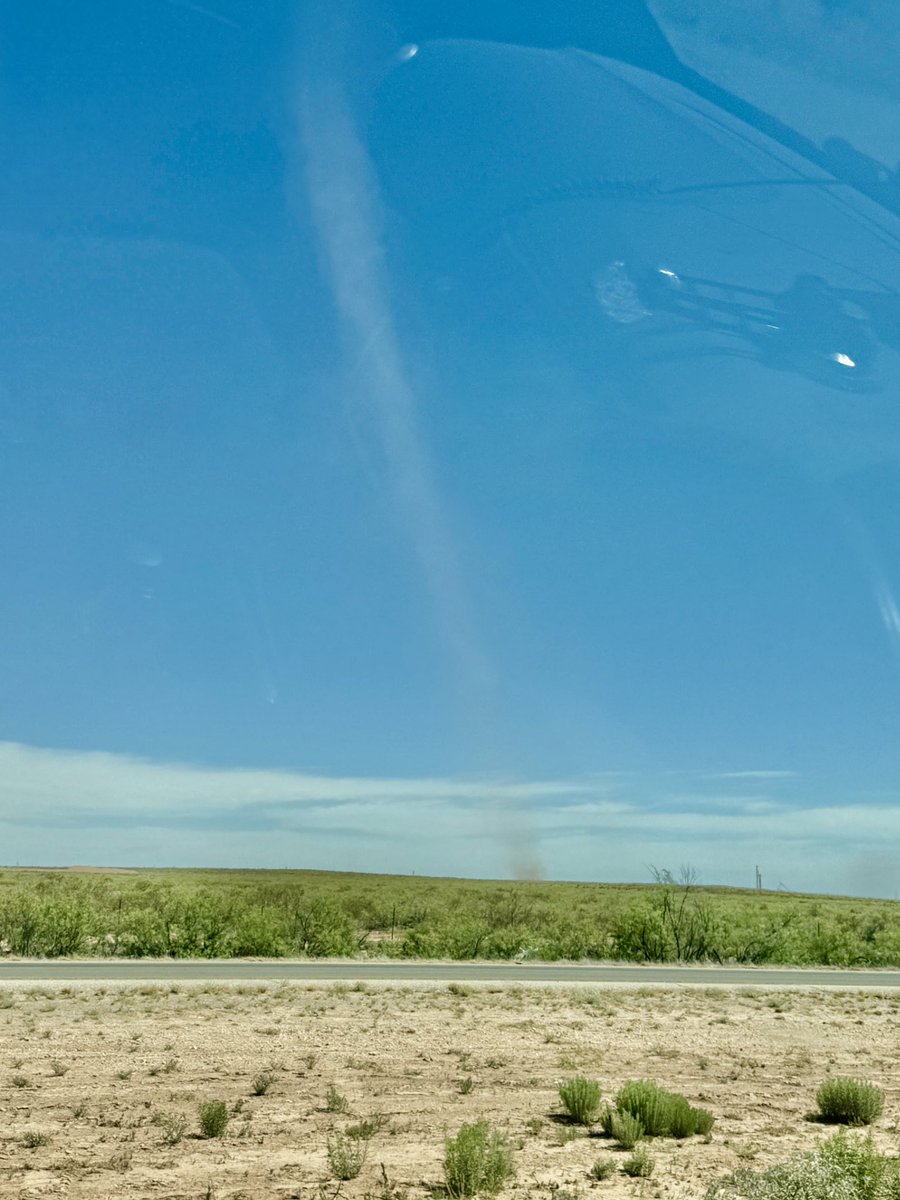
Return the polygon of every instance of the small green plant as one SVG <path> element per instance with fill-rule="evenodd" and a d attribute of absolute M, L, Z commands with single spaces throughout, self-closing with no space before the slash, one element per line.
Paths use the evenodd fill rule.
<path fill-rule="evenodd" d="M 162 1132 L 162 1140 L 164 1145 L 173 1146 L 181 1142 L 187 1130 L 187 1119 L 181 1114 L 159 1112 L 152 1117 L 152 1123 L 160 1128 Z"/>
<path fill-rule="evenodd" d="M 25 1077 L 19 1074 L 11 1076 L 11 1082 L 12 1086 L 19 1089 L 23 1089 L 29 1087 L 29 1080 Z"/>
<path fill-rule="evenodd" d="M 126 1081 L 130 1079 L 132 1075 L 132 1069 L 123 1069 L 115 1072 L 115 1079 L 122 1081 Z"/>
<path fill-rule="evenodd" d="M 482 1192 L 495 1193 L 515 1174 L 512 1150 L 507 1138 L 498 1131 L 494 1130 L 486 1120 L 463 1125 L 455 1137 L 447 1139 L 445 1143 L 444 1173 L 448 1195 L 455 1198 L 474 1196 Z"/>
<path fill-rule="evenodd" d="M 636 1148 L 631 1156 L 623 1162 L 622 1167 L 625 1174 L 631 1177 L 645 1178 L 651 1176 L 655 1164 L 652 1156 L 645 1146 L 641 1145 Z"/>
<path fill-rule="evenodd" d="M 472 1076 L 461 1078 L 457 1081 L 457 1089 L 460 1094 L 467 1095 L 473 1091 L 475 1085 Z"/>
<path fill-rule="evenodd" d="M 199 1107 L 199 1117 L 201 1133 L 203 1137 L 208 1139 L 219 1138 L 224 1135 L 229 1119 L 228 1109 L 224 1101 L 220 1100 L 203 1102 Z"/>
<path fill-rule="evenodd" d="M 259 1096 L 266 1095 L 275 1081 L 276 1077 L 273 1072 L 261 1072 L 255 1076 L 252 1082 L 252 1090 L 254 1095 Z"/>
<path fill-rule="evenodd" d="M 595 1121 L 599 1112 L 601 1095 L 599 1084 L 582 1076 L 576 1076 L 559 1083 L 559 1097 L 567 1114 L 573 1122 L 587 1126 Z"/>
<path fill-rule="evenodd" d="M 56 1060 L 52 1060 L 50 1066 L 53 1076 L 58 1077 L 64 1076 L 69 1070 L 68 1066 Z"/>
<path fill-rule="evenodd" d="M 858 1126 L 869 1125 L 882 1114 L 884 1103 L 884 1094 L 881 1089 L 870 1083 L 847 1077 L 835 1077 L 824 1082 L 817 1091 L 816 1099 L 819 1110 L 819 1119 L 826 1122 Z"/>
<path fill-rule="evenodd" d="M 51 1140 L 48 1134 L 44 1132 L 35 1130 L 27 1130 L 22 1137 L 22 1144 L 27 1148 L 31 1149 L 45 1146 L 49 1144 Z"/>
<path fill-rule="evenodd" d="M 368 1140 L 385 1129 L 389 1123 L 387 1117 L 382 1113 L 375 1113 L 362 1121 L 346 1129 L 346 1137 L 363 1140 Z"/>
<path fill-rule="evenodd" d="M 348 1181 L 357 1178 L 365 1162 L 368 1148 L 367 1140 L 360 1138 L 356 1138 L 337 1133 L 333 1138 L 329 1138 L 327 1144 L 327 1157 L 332 1174 L 337 1180 Z"/>
<path fill-rule="evenodd" d="M 334 1084 L 329 1084 L 326 1092 L 325 1109 L 327 1112 L 337 1114 L 347 1114 L 349 1111 L 349 1104 L 346 1097 L 338 1092 Z"/>
<path fill-rule="evenodd" d="M 544 1123 L 542 1119 L 538 1117 L 533 1117 L 526 1120 L 525 1127 L 528 1133 L 532 1136 L 538 1136 L 544 1127 Z"/>
<path fill-rule="evenodd" d="M 632 1149 L 644 1137 L 644 1128 L 640 1120 L 627 1111 L 617 1112 L 612 1113 L 610 1121 L 610 1135 L 625 1149 Z"/>
<path fill-rule="evenodd" d="M 606 1180 L 614 1174 L 616 1169 L 614 1162 L 608 1159 L 597 1159 L 592 1166 L 589 1173 L 592 1178 L 598 1181 Z"/>

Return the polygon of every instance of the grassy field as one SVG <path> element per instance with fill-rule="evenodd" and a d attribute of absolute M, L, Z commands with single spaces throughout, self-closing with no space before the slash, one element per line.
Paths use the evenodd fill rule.
<path fill-rule="evenodd" d="M 851 966 L 900 966 L 900 904 L 894 902 L 703 887 L 672 881 L 650 885 L 483 881 L 302 871 L 49 871 L 0 870 L 0 954 L 20 956 L 217 957 L 345 956 L 413 958 L 668 961 L 696 961 Z"/>

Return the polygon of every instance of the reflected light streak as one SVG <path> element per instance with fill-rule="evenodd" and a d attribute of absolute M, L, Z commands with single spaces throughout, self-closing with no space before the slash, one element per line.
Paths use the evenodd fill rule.
<path fill-rule="evenodd" d="M 875 586 L 875 593 L 876 599 L 884 625 L 896 647 L 900 651 L 900 609 L 892 592 L 884 581 L 878 581 Z"/>

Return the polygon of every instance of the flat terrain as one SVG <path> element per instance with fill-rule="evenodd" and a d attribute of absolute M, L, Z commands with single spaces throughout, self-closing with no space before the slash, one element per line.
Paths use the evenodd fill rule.
<path fill-rule="evenodd" d="M 741 1165 L 766 1166 L 831 1133 L 806 1119 L 817 1086 L 829 1073 L 862 1075 L 885 1087 L 888 1103 L 874 1135 L 880 1146 L 894 1150 L 900 1105 L 900 994 L 892 992 L 688 988 L 518 987 L 510 984 L 405 986 L 282 983 L 185 985 L 174 982 L 161 985 L 16 985 L 0 990 L 0 1092 L 4 1110 L 0 1143 L 0 1197 L 132 1198 L 246 1200 L 298 1197 L 331 1200 L 338 1187 L 329 1174 L 327 1138 L 379 1112 L 387 1124 L 368 1141 L 368 1158 L 358 1179 L 342 1184 L 341 1200 L 423 1200 L 442 1179 L 443 1138 L 466 1122 L 487 1116 L 509 1134 L 516 1148 L 517 1178 L 504 1195 L 566 1200 L 588 1195 L 700 1198 L 710 1178 Z M 649 1180 L 630 1180 L 619 1171 L 605 1183 L 592 1183 L 587 1171 L 599 1157 L 620 1165 L 627 1154 L 561 1120 L 556 1084 L 577 1071 L 598 1079 L 607 1098 L 627 1078 L 650 1077 L 710 1109 L 718 1119 L 710 1141 L 653 1142 L 656 1170 Z M 226 1100 L 231 1116 L 223 1139 L 198 1137 L 198 1104 Z M 326 1111 L 329 1085 L 348 1100 L 349 1114 Z M 274 1077 L 267 1094 L 254 1095 L 253 1079 L 265 1071 Z"/>

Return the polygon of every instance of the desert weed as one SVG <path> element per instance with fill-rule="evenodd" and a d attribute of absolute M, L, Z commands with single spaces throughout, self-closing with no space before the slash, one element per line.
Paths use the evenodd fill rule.
<path fill-rule="evenodd" d="M 199 1104 L 199 1113 L 200 1130 L 203 1137 L 209 1139 L 220 1138 L 224 1136 L 229 1118 L 228 1108 L 223 1100 L 214 1100 Z"/>
<path fill-rule="evenodd" d="M 609 1134 L 625 1149 L 632 1149 L 644 1136 L 644 1129 L 640 1120 L 627 1111 L 614 1111 L 611 1115 L 609 1126 Z"/>
<path fill-rule="evenodd" d="M 896 1200 L 900 1195 L 900 1176 L 897 1159 L 880 1154 L 869 1137 L 862 1139 L 841 1131 L 812 1150 L 794 1155 L 785 1162 L 761 1171 L 743 1168 L 712 1183 L 707 1189 L 706 1200 Z"/>
<path fill-rule="evenodd" d="M 584 1125 L 591 1125 L 596 1119 L 600 1109 L 601 1089 L 597 1083 L 582 1076 L 575 1076 L 560 1083 L 558 1088 L 560 1099 L 567 1115 L 573 1122 Z"/>
<path fill-rule="evenodd" d="M 653 1173 L 655 1163 L 653 1157 L 644 1145 L 639 1145 L 630 1157 L 623 1162 L 622 1169 L 625 1174 L 631 1177 L 647 1178 Z"/>
<path fill-rule="evenodd" d="M 366 1139 L 338 1133 L 327 1140 L 327 1156 L 330 1169 L 335 1179 L 342 1181 L 347 1181 L 357 1178 L 365 1162 L 368 1148 Z"/>
<path fill-rule="evenodd" d="M 449 1138 L 445 1141 L 444 1174 L 448 1195 L 454 1198 L 471 1197 L 483 1192 L 494 1194 L 515 1174 L 512 1149 L 506 1137 L 483 1120 L 475 1123 L 463 1125 L 455 1137 Z"/>
<path fill-rule="evenodd" d="M 329 1084 L 326 1092 L 325 1107 L 325 1111 L 336 1114 L 347 1114 L 349 1111 L 349 1105 L 347 1097 L 338 1092 L 334 1084 Z"/>
<path fill-rule="evenodd" d="M 884 1103 L 884 1092 L 873 1084 L 848 1077 L 835 1077 L 822 1083 L 815 1094 L 819 1112 L 819 1119 L 825 1122 L 858 1126 L 869 1125 L 882 1114 Z"/>
<path fill-rule="evenodd" d="M 369 1140 L 386 1128 L 389 1123 L 388 1118 L 382 1113 L 375 1113 L 356 1124 L 348 1127 L 346 1131 L 347 1137 L 362 1140 Z"/>
<path fill-rule="evenodd" d="M 615 1164 L 611 1159 L 597 1159 L 592 1165 L 589 1172 L 590 1176 L 595 1180 L 600 1181 L 606 1180 L 614 1174 L 616 1169 Z"/>
<path fill-rule="evenodd" d="M 50 1137 L 46 1132 L 34 1130 L 27 1130 L 22 1136 L 22 1145 L 30 1149 L 46 1146 L 50 1143 Z"/>
<path fill-rule="evenodd" d="M 183 1138 L 187 1129 L 187 1119 L 181 1113 L 155 1113 L 150 1122 L 162 1130 L 162 1140 L 164 1145 L 171 1146 L 178 1144 Z"/>

